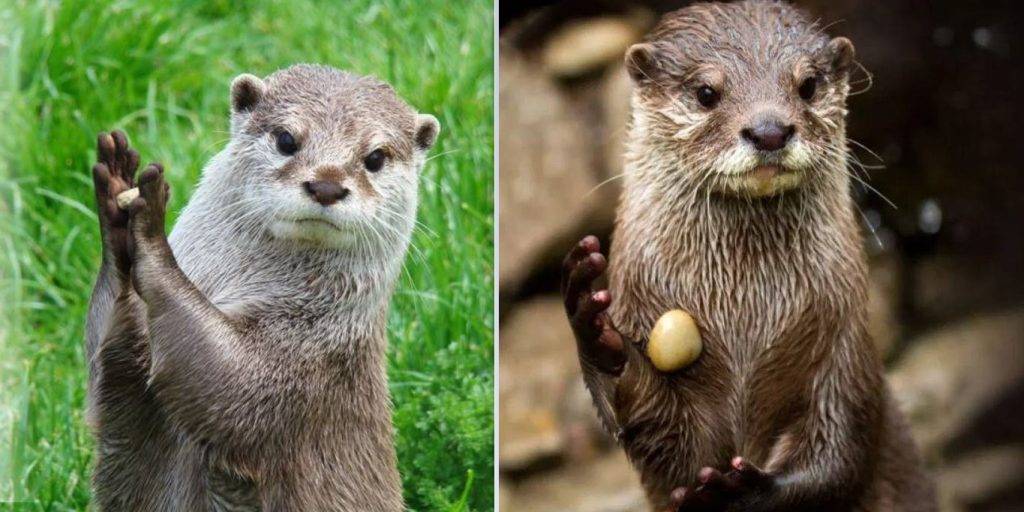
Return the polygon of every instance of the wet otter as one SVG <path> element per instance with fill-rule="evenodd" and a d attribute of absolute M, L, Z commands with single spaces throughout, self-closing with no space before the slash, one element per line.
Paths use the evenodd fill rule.
<path fill-rule="evenodd" d="M 96 434 L 95 500 L 101 510 L 401 510 L 403 506 L 393 444 L 390 403 L 385 372 L 385 322 L 389 301 L 415 222 L 418 176 L 440 127 L 433 116 L 415 113 L 385 82 L 320 66 L 298 65 L 261 78 L 241 74 L 231 85 L 231 141 L 205 168 L 201 182 L 169 237 L 164 236 L 164 217 L 168 191 L 160 164 L 150 164 L 137 180 L 139 195 L 125 211 L 117 207 L 117 195 L 134 186 L 139 157 L 121 132 L 99 135 L 98 162 L 93 169 L 103 244 L 103 262 L 91 302 L 87 330 L 90 420 Z"/>
<path fill-rule="evenodd" d="M 625 63 L 634 83 L 623 195 L 618 210 L 610 261 L 606 261 L 595 237 L 586 238 L 565 258 L 562 289 L 585 375 L 602 420 L 616 435 L 641 476 L 650 504 L 659 510 L 935 510 L 935 496 L 904 422 L 885 384 L 882 365 L 866 331 L 866 264 L 849 189 L 845 127 L 846 102 L 854 49 L 846 38 L 830 39 L 800 11 L 780 2 L 747 1 L 733 4 L 697 4 L 666 15 L 643 42 L 628 49 Z M 644 355 L 645 338 L 661 314 L 677 307 L 693 314 L 704 339 L 704 352 L 693 365 L 676 372 L 660 373 Z M 608 268 L 609 288 L 594 291 L 594 281 Z"/>

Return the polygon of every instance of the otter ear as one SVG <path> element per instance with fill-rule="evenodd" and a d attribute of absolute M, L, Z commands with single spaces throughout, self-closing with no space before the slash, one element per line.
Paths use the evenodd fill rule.
<path fill-rule="evenodd" d="M 625 57 L 625 62 L 626 68 L 631 78 L 638 84 L 652 82 L 659 73 L 659 55 L 658 51 L 653 44 L 647 43 L 639 43 L 631 46 L 627 51 Z"/>
<path fill-rule="evenodd" d="M 430 149 L 434 144 L 441 128 L 438 121 L 434 116 L 427 114 L 418 114 L 416 117 L 416 123 L 414 139 L 417 149 L 423 151 Z"/>
<path fill-rule="evenodd" d="M 265 92 L 266 86 L 262 79 L 250 74 L 241 74 L 232 81 L 231 88 L 231 99 L 232 111 L 235 113 L 243 113 L 251 111 L 261 100 Z"/>
<path fill-rule="evenodd" d="M 839 73 L 847 73 L 854 62 L 855 50 L 851 41 L 844 37 L 835 37 L 828 44 L 828 48 L 829 56 L 833 70 Z"/>

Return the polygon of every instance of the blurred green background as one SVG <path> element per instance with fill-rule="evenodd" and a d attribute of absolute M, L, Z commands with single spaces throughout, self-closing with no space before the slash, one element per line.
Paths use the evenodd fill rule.
<path fill-rule="evenodd" d="M 492 88 L 492 13 L 490 0 L 448 2 L 442 0 L 315 2 L 86 1 L 0 2 L 0 200 L 0 464 L 0 503 L 25 502 L 28 510 L 79 510 L 88 507 L 92 441 L 83 421 L 86 375 L 82 349 L 85 312 L 100 253 L 90 174 L 96 132 L 123 128 L 145 161 L 163 161 L 173 188 L 171 220 L 186 202 L 206 161 L 224 146 L 228 138 L 228 86 L 232 77 L 246 71 L 262 76 L 296 62 L 322 63 L 388 80 L 415 108 L 438 116 L 443 130 L 422 178 L 419 223 L 390 316 L 389 372 L 395 407 L 397 448 L 407 504 L 413 510 L 491 510 L 493 498 Z"/>

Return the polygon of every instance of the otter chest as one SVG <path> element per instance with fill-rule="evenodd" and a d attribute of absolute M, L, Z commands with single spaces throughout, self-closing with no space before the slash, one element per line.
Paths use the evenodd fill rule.
<path fill-rule="evenodd" d="M 712 262 L 702 262 L 692 268 L 670 268 L 663 272 L 643 272 L 643 278 L 629 277 L 619 280 L 623 288 L 611 290 L 621 302 L 613 305 L 613 320 L 628 338 L 645 343 L 652 327 L 663 312 L 679 308 L 691 314 L 699 326 L 708 356 L 721 359 L 735 373 L 746 373 L 767 351 L 788 349 L 792 345 L 806 342 L 816 334 L 822 335 L 840 314 L 842 299 L 827 275 L 797 274 L 785 268 L 773 271 L 763 267 L 740 267 L 714 266 Z"/>
<path fill-rule="evenodd" d="M 647 390 L 655 397 L 666 390 L 673 398 L 652 400 L 670 404 L 671 413 L 652 415 L 651 422 L 669 422 L 657 428 L 672 432 L 680 418 L 703 418 L 716 424 L 705 427 L 720 434 L 703 438 L 698 446 L 681 447 L 680 456 L 690 455 L 695 460 L 711 460 L 741 451 L 756 460 L 766 457 L 772 439 L 800 414 L 816 359 L 838 333 L 849 304 L 833 272 L 793 268 L 796 262 L 765 254 L 757 266 L 728 264 L 711 257 L 685 260 L 656 269 L 639 265 L 618 265 L 612 272 L 613 320 L 626 337 L 644 345 L 652 327 L 664 312 L 676 308 L 689 312 L 697 322 L 703 341 L 703 352 L 692 365 L 674 373 L 662 373 L 649 366 L 659 384 Z"/>

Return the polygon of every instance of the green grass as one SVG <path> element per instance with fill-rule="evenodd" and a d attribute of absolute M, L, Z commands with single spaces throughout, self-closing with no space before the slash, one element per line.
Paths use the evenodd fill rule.
<path fill-rule="evenodd" d="M 417 510 L 491 510 L 493 505 L 492 340 L 492 15 L 489 1 L 397 0 L 209 2 L 192 1 L 100 2 L 77 0 L 39 2 L 1 0 L 0 9 L 0 193 L 0 321 L 0 503 L 27 502 L 26 510 L 78 510 L 88 507 L 92 441 L 82 419 L 86 377 L 83 355 L 84 317 L 100 249 L 89 174 L 96 132 L 124 128 L 145 160 L 163 161 L 174 191 L 171 217 L 185 204 L 203 164 L 227 142 L 229 79 L 243 71 L 262 75 L 296 62 L 318 62 L 384 78 L 415 107 L 438 116 L 443 132 L 422 180 L 418 228 L 390 319 L 390 368 L 400 464 L 408 506 Z"/>

